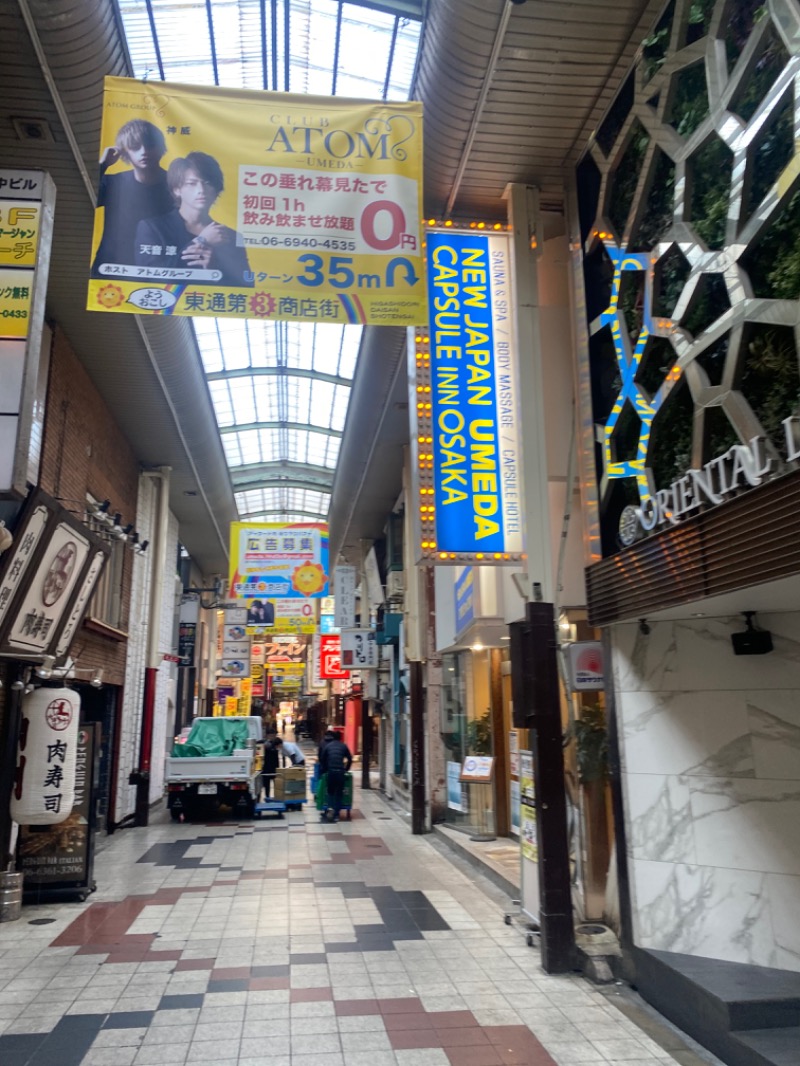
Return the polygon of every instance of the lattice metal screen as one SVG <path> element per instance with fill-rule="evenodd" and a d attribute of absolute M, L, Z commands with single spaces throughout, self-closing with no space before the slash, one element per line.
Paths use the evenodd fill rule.
<path fill-rule="evenodd" d="M 626 506 L 639 504 L 691 467 L 699 467 L 734 444 L 762 436 L 777 461 L 784 455 L 782 420 L 800 411 L 800 153 L 800 7 L 796 0 L 672 0 L 641 48 L 637 62 L 578 168 L 578 192 L 584 259 L 593 412 L 596 428 L 604 555 L 619 549 L 619 519 Z"/>

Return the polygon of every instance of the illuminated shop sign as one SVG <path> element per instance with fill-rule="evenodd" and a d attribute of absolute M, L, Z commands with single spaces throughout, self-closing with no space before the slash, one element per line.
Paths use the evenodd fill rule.
<path fill-rule="evenodd" d="M 638 507 L 625 507 L 620 520 L 620 539 L 627 547 L 642 535 L 666 526 L 675 525 L 702 507 L 719 505 L 743 490 L 764 484 L 783 470 L 764 437 L 755 437 L 747 444 L 737 444 L 699 469 L 693 468 L 667 488 L 658 490 Z M 783 423 L 788 462 L 795 462 L 800 459 L 800 439 L 797 419 L 789 416 Z"/>
<path fill-rule="evenodd" d="M 416 467 L 419 480 L 420 539 L 421 556 L 429 561 L 508 562 L 519 559 L 523 550 L 521 481 L 516 354 L 514 347 L 509 242 L 505 232 L 429 231 L 426 245 L 430 312 L 429 334 L 419 333 L 413 357 L 415 389 L 412 403 L 416 428 Z"/>

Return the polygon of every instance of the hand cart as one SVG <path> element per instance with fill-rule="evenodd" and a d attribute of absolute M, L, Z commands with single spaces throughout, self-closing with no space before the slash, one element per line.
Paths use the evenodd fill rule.
<path fill-rule="evenodd" d="M 319 775 L 318 764 L 315 768 L 312 786 L 314 791 L 316 808 L 320 813 L 320 820 L 325 821 L 328 808 L 326 783 L 327 774 Z M 345 782 L 343 792 L 343 800 L 341 811 L 346 813 L 346 819 L 350 822 L 353 798 L 353 779 L 352 774 L 348 772 L 345 776 Z"/>

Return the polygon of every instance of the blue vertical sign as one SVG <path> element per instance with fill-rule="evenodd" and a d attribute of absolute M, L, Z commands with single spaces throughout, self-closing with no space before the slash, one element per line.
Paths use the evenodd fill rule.
<path fill-rule="evenodd" d="M 431 231 L 426 237 L 430 319 L 433 478 L 437 551 L 484 556 L 523 551 L 516 399 L 516 371 L 513 346 L 508 247 L 506 235 Z"/>

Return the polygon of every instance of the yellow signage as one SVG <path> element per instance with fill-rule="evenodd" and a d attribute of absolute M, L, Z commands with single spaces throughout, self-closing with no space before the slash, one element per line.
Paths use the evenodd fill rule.
<path fill-rule="evenodd" d="M 39 203 L 0 199 L 0 266 L 33 268 L 36 264 L 36 252 L 38 240 L 41 208 Z"/>
<path fill-rule="evenodd" d="M 94 229 L 88 309 L 128 313 L 414 326 L 425 322 L 427 307 L 421 236 L 422 208 L 422 106 L 416 102 L 375 102 L 106 78 L 100 150 L 100 183 Z"/>
<path fill-rule="evenodd" d="M 0 268 L 0 338 L 26 338 L 29 331 L 30 310 L 32 305 L 34 273 L 30 270 L 20 271 Z"/>
<path fill-rule="evenodd" d="M 227 696 L 225 699 L 225 716 L 236 716 L 238 713 L 238 699 L 234 696 Z"/>

